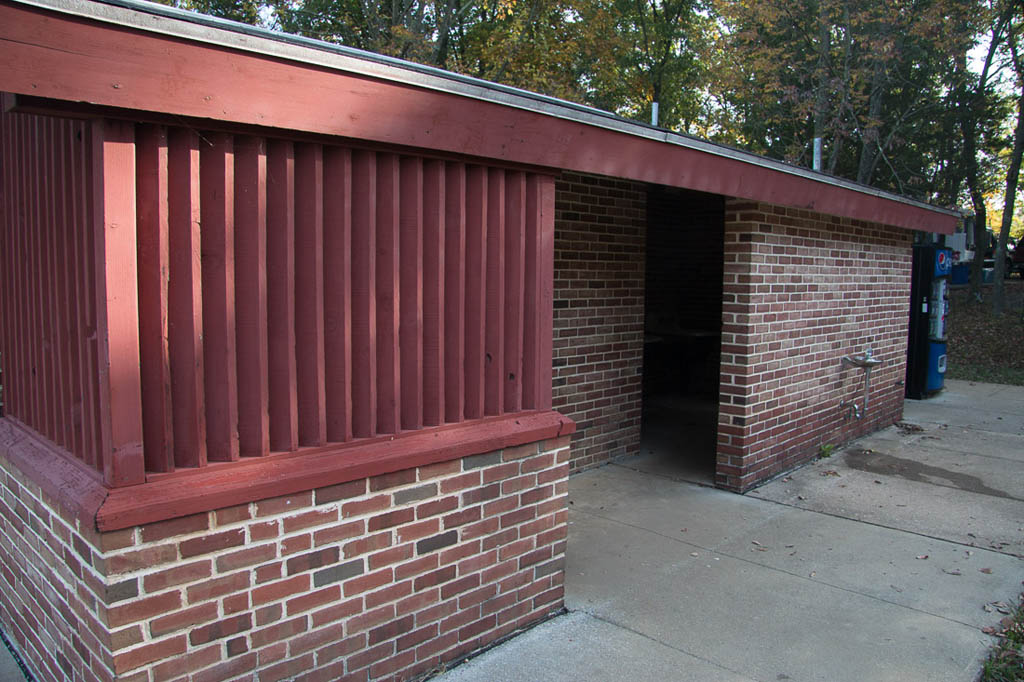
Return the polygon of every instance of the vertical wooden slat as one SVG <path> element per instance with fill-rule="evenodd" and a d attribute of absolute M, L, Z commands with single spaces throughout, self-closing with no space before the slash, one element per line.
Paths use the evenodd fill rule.
<path fill-rule="evenodd" d="M 351 264 L 352 318 L 352 400 L 353 411 L 352 424 L 354 438 L 369 437 L 375 434 L 377 425 L 377 396 L 376 373 L 377 361 L 376 338 L 376 266 L 377 182 L 376 155 L 371 152 L 357 151 L 352 154 L 352 256 Z"/>
<path fill-rule="evenodd" d="M 14 285 L 13 253 L 14 247 L 13 237 L 14 225 L 12 205 L 15 200 L 13 188 L 14 166 L 13 148 L 14 142 L 10 129 L 12 116 L 0 110 L 0 172 L 0 242 L 0 271 L 6 275 L 4 283 L 0 288 L 0 370 L 0 417 L 10 413 L 9 400 L 12 359 L 11 350 L 15 342 L 13 320 L 14 310 L 12 297 Z"/>
<path fill-rule="evenodd" d="M 28 301 L 28 261 L 26 245 L 28 235 L 26 210 L 27 196 L 28 161 L 26 157 L 28 142 L 23 115 L 12 114 L 12 145 L 16 150 L 12 161 L 13 193 L 18 198 L 13 208 L 14 231 L 13 236 L 15 254 L 12 270 L 14 274 L 13 311 L 17 343 L 10 360 L 11 375 L 18 378 L 10 383 L 13 389 L 8 396 L 10 412 L 29 424 L 30 406 L 27 398 L 30 375 L 28 360 L 29 344 L 26 308 Z"/>
<path fill-rule="evenodd" d="M 87 415 L 84 421 L 88 429 L 89 447 L 89 463 L 99 471 L 103 471 L 104 462 L 101 423 L 99 371 L 100 360 L 97 333 L 98 326 L 97 293 L 97 265 L 95 257 L 97 230 L 93 229 L 94 195 L 92 191 L 94 172 L 92 163 L 95 147 L 102 144 L 102 137 L 97 138 L 93 133 L 94 128 L 90 121 L 82 126 L 83 139 L 78 160 L 81 194 L 80 205 L 81 262 L 84 266 L 81 280 L 84 309 L 85 349 L 84 386 L 86 394 Z"/>
<path fill-rule="evenodd" d="M 38 147 L 41 169 L 40 183 L 41 215 L 40 224 L 42 275 L 39 281 L 42 310 L 42 363 L 44 379 L 43 388 L 45 401 L 44 414 L 45 433 L 51 441 L 61 444 L 59 438 L 63 410 L 60 378 L 57 374 L 57 349 L 55 283 L 56 270 L 55 253 L 55 200 L 53 157 L 55 142 L 53 131 L 54 120 L 50 117 L 40 117 L 40 143 Z"/>
<path fill-rule="evenodd" d="M 268 333 L 270 440 L 270 449 L 276 451 L 290 451 L 298 448 L 298 423 L 295 346 L 295 174 L 294 147 L 289 141 L 268 141 L 267 223 Z"/>
<path fill-rule="evenodd" d="M 539 185 L 539 217 L 540 289 L 537 304 L 540 310 L 538 336 L 538 400 L 537 409 L 550 410 L 552 405 L 552 353 L 553 337 L 554 229 L 555 185 L 553 176 L 538 176 Z"/>
<path fill-rule="evenodd" d="M 424 243 L 423 226 L 424 192 L 423 159 L 418 157 L 403 157 L 400 163 L 400 240 L 399 245 L 400 316 L 399 338 L 401 378 L 401 429 L 414 430 L 422 427 L 424 414 L 423 395 L 424 372 L 423 339 L 423 256 Z"/>
<path fill-rule="evenodd" d="M 445 164 L 441 161 L 427 161 L 424 166 L 423 192 L 423 420 L 425 425 L 432 426 L 445 422 L 445 345 L 447 341 L 445 333 L 445 202 Z"/>
<path fill-rule="evenodd" d="M 77 394 L 74 388 L 74 374 L 71 363 L 73 349 L 72 338 L 74 331 L 71 318 L 70 297 L 68 283 L 70 267 L 68 246 L 70 233 L 69 198 L 70 188 L 67 182 L 67 152 L 70 142 L 67 119 L 55 119 L 55 137 L 56 143 L 54 160 L 55 206 L 58 216 L 55 222 L 55 241 L 56 245 L 55 260 L 57 264 L 56 275 L 57 286 L 55 308 L 58 351 L 57 360 L 61 378 L 62 406 L 62 426 L 61 443 L 68 451 L 75 452 L 74 400 Z"/>
<path fill-rule="evenodd" d="M 350 284 L 352 259 L 351 244 L 352 216 L 352 159 L 350 150 L 337 147 L 328 147 L 324 153 L 324 222 L 323 245 L 324 290 L 325 393 L 327 408 L 327 440 L 344 443 L 352 438 L 351 345 L 351 288 Z"/>
<path fill-rule="evenodd" d="M 74 174 L 76 244 L 76 301 L 78 309 L 78 323 L 82 330 L 80 351 L 80 372 L 81 382 L 83 458 L 87 464 L 99 470 L 103 467 L 99 449 L 97 366 L 95 335 L 95 302 L 93 245 L 90 212 L 92 194 L 89 190 L 91 166 L 91 153 L 92 141 L 91 126 L 80 121 L 76 126 L 76 137 L 73 168 Z"/>
<path fill-rule="evenodd" d="M 298 378 L 299 422 L 299 445 L 322 445 L 327 442 L 327 407 L 324 384 L 324 268 L 323 254 L 324 234 L 324 202 L 323 147 L 318 144 L 299 144 L 295 151 L 295 312 L 296 374 Z"/>
<path fill-rule="evenodd" d="M 486 339 L 487 245 L 488 193 L 486 168 L 470 165 L 467 169 L 466 190 L 466 243 L 465 266 L 466 271 L 465 294 L 465 360 L 464 369 L 465 391 L 465 419 L 475 419 L 484 416 L 485 349 Z"/>
<path fill-rule="evenodd" d="M 59 118 L 48 118 L 48 136 L 50 141 L 48 152 L 48 175 L 49 189 L 47 200 L 50 206 L 47 232 L 50 240 L 49 253 L 49 291 L 47 296 L 51 319 L 50 326 L 51 340 L 50 345 L 52 350 L 50 360 L 54 402 L 50 408 L 55 414 L 53 440 L 63 448 L 68 448 L 67 428 L 70 410 L 63 363 L 66 338 L 61 329 L 63 318 L 62 312 L 61 279 L 65 263 L 60 259 L 62 215 L 59 148 L 61 144 Z"/>
<path fill-rule="evenodd" d="M 72 451 L 81 459 L 85 460 L 84 437 L 85 432 L 82 377 L 82 323 L 79 297 L 80 257 L 77 245 L 80 228 L 78 205 L 79 190 L 75 168 L 78 146 L 79 122 L 65 120 L 64 125 L 66 140 L 62 173 L 65 187 L 64 198 L 66 217 L 64 237 L 66 270 L 65 275 L 66 321 L 69 349 L 69 362 L 72 426 Z"/>
<path fill-rule="evenodd" d="M 24 228 L 24 164 L 23 151 L 25 144 L 21 122 L 22 115 L 6 114 L 9 119 L 9 146 L 11 150 L 10 163 L 4 167 L 10 170 L 11 205 L 9 209 L 11 246 L 12 252 L 10 262 L 12 277 L 10 318 L 12 346 L 4 363 L 7 373 L 7 381 L 4 391 L 5 411 L 24 420 L 25 410 L 23 397 L 25 383 L 27 379 L 24 363 L 25 344 L 22 311 L 25 299 L 25 279 L 24 274 L 25 260 L 23 256 Z M 11 377 L 18 378 L 11 382 Z"/>
<path fill-rule="evenodd" d="M 33 267 L 32 262 L 32 241 L 33 229 L 31 188 L 32 184 L 31 130 L 28 116 L 16 116 L 18 124 L 15 134 L 19 149 L 20 165 L 18 194 L 20 198 L 18 221 L 19 260 L 17 279 L 20 285 L 18 296 L 19 307 L 18 314 L 20 331 L 19 338 L 19 375 L 21 379 L 18 383 L 21 391 L 16 414 L 27 424 L 34 424 L 35 410 L 34 400 L 35 392 L 34 386 L 35 378 L 33 350 L 36 344 L 32 335 L 31 308 Z"/>
<path fill-rule="evenodd" d="M 29 273 L 27 281 L 29 295 L 27 300 L 28 306 L 27 316 L 29 323 L 27 330 L 27 337 L 30 341 L 30 353 L 29 364 L 31 380 L 29 397 L 31 402 L 30 423 L 36 429 L 43 430 L 43 412 L 45 408 L 43 363 L 42 359 L 43 347 L 40 331 L 40 318 L 43 310 L 39 287 L 42 269 L 40 239 L 40 214 L 42 199 L 39 190 L 39 117 L 28 116 L 29 142 L 27 149 L 29 169 L 28 179 L 29 185 L 29 205 L 26 211 L 27 245 L 26 259 L 29 264 Z"/>
<path fill-rule="evenodd" d="M 205 381 L 207 424 L 207 456 L 210 461 L 231 461 L 239 458 L 237 423 L 237 367 L 235 334 L 234 259 L 234 166 L 233 137 L 228 134 L 210 134 L 200 145 L 200 190 Z"/>
<path fill-rule="evenodd" d="M 137 133 L 136 168 L 138 239 L 139 301 L 144 449 L 147 470 L 157 472 L 172 471 L 174 466 L 173 431 L 173 416 L 171 395 L 170 353 L 168 343 L 168 309 L 169 251 L 167 139 L 166 129 L 161 126 L 139 126 Z"/>
<path fill-rule="evenodd" d="M 28 169 L 27 175 L 29 204 L 26 214 L 26 259 L 29 266 L 27 280 L 28 302 L 26 336 L 30 340 L 28 365 L 31 382 L 28 387 L 29 409 L 29 425 L 39 430 L 43 430 L 43 412 L 45 405 L 43 394 L 42 344 L 39 332 L 42 309 L 39 288 L 42 266 L 40 260 L 41 253 L 39 231 L 41 198 L 39 194 L 39 144 L 38 117 L 28 116 L 27 121 L 28 135 L 26 149 Z"/>
<path fill-rule="evenodd" d="M 105 482 L 112 487 L 140 484 L 145 477 L 142 441 L 141 386 L 140 373 L 135 182 L 134 127 L 129 122 L 93 121 L 93 175 L 95 254 L 97 273 L 97 329 L 100 363 L 99 367 L 102 449 Z"/>
<path fill-rule="evenodd" d="M 541 252 L 542 245 L 541 180 L 538 176 L 532 174 L 527 177 L 526 186 L 525 215 L 525 251 L 523 268 L 524 274 L 524 297 L 526 304 L 524 311 L 523 334 L 522 403 L 523 409 L 539 409 L 541 388 L 540 367 L 543 363 L 539 358 L 541 344 L 539 336 L 543 328 L 541 304 L 543 259 Z"/>
<path fill-rule="evenodd" d="M 240 137 L 235 140 L 235 283 L 239 456 L 264 456 L 269 454 L 269 406 L 267 302 L 267 170 L 266 143 L 262 138 Z"/>
<path fill-rule="evenodd" d="M 47 437 L 52 437 L 54 429 L 53 388 L 51 380 L 51 362 L 52 350 L 50 334 L 50 307 L 48 297 L 48 281 L 51 268 L 49 261 L 49 212 L 47 152 L 48 142 L 46 131 L 47 117 L 32 116 L 35 122 L 34 142 L 35 166 L 34 190 L 35 222 L 33 230 L 35 237 L 34 256 L 37 267 L 34 283 L 35 290 L 34 305 L 37 363 L 37 419 L 36 428 Z"/>
<path fill-rule="evenodd" d="M 506 177 L 505 243 L 504 247 L 505 263 L 505 311 L 504 328 L 505 336 L 503 381 L 504 385 L 504 412 L 516 412 L 522 410 L 523 325 L 524 303 L 524 270 L 526 199 L 526 178 L 523 172 L 509 172 Z"/>
<path fill-rule="evenodd" d="M 486 237 L 486 279 L 484 379 L 485 415 L 502 414 L 504 398 L 504 384 L 502 374 L 504 368 L 505 268 L 503 251 L 505 244 L 505 171 L 491 168 L 488 174 L 488 203 Z"/>
<path fill-rule="evenodd" d="M 445 404 L 444 413 L 446 422 L 459 422 L 465 418 L 465 390 L 463 373 L 465 365 L 465 296 L 466 274 L 466 209 L 467 205 L 466 168 L 462 163 L 451 163 L 446 165 L 445 173 L 444 306 L 444 386 Z"/>
<path fill-rule="evenodd" d="M 400 429 L 400 406 L 399 321 L 400 304 L 399 297 L 399 227 L 400 173 L 398 156 L 391 154 L 379 154 L 377 165 L 376 305 L 377 325 L 376 331 L 377 349 L 377 431 L 384 434 L 397 433 Z"/>
<path fill-rule="evenodd" d="M 168 329 L 172 387 L 174 463 L 180 467 L 201 467 L 207 464 L 205 392 L 205 371 L 203 335 L 199 166 L 200 158 L 198 135 L 190 129 L 174 128 L 168 134 L 168 180 L 169 254 L 170 270 L 168 300 Z"/>

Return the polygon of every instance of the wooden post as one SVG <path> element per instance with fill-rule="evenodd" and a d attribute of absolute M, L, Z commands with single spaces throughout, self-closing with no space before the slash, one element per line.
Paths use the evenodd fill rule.
<path fill-rule="evenodd" d="M 105 483 L 114 487 L 144 483 L 144 466 L 140 368 L 135 187 L 135 160 L 134 123 L 96 119 L 91 125 L 92 145 L 92 202 L 95 243 L 97 328 L 99 362 L 99 388 L 101 457 Z"/>

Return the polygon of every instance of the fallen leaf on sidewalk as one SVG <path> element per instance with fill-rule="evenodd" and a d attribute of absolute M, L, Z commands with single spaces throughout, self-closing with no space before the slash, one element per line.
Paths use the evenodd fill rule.
<path fill-rule="evenodd" d="M 943 572 L 949 574 L 949 575 L 960 576 L 962 575 L 962 572 L 958 569 L 954 569 L 950 570 L 946 569 L 943 569 Z"/>
<path fill-rule="evenodd" d="M 981 629 L 981 630 L 984 634 L 993 635 L 997 634 L 997 629 L 994 627 L 990 626 L 986 626 Z"/>
<path fill-rule="evenodd" d="M 917 555 L 916 558 L 916 559 L 921 560 L 927 560 L 929 557 L 929 555 L 925 554 L 921 555 Z"/>
<path fill-rule="evenodd" d="M 980 568 L 979 571 L 985 574 L 992 574 L 993 570 L 991 568 L 985 567 L 987 568 Z"/>
<path fill-rule="evenodd" d="M 835 470 L 826 470 L 822 472 L 821 471 L 821 476 L 827 476 L 838 477 L 841 475 Z"/>

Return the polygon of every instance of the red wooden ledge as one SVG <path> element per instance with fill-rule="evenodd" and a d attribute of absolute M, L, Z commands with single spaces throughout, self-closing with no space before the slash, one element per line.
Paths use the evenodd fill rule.
<path fill-rule="evenodd" d="M 204 468 L 153 475 L 143 484 L 109 490 L 95 473 L 11 417 L 0 419 L 0 453 L 72 514 L 103 532 L 130 527 L 304 491 L 572 434 L 576 424 L 555 411 L 536 411 L 491 418 L 341 444 L 312 448 L 263 457 L 244 458 L 236 462 L 212 463 Z"/>

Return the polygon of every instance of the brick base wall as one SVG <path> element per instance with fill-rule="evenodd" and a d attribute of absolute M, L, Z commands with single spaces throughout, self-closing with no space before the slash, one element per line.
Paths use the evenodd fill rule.
<path fill-rule="evenodd" d="M 0 457 L 0 589 L 0 625 L 18 644 L 30 666 L 45 680 L 158 682 L 183 679 L 206 682 L 258 675 L 258 680 L 357 680 L 410 679 L 466 655 L 559 610 L 563 602 L 563 568 L 567 522 L 568 436 L 292 495 L 102 534 L 83 527 L 4 459 Z"/>
<path fill-rule="evenodd" d="M 830 217 L 808 211 L 733 200 L 726 204 L 723 327 L 717 485 L 740 491 L 817 455 L 822 445 L 837 445 L 892 424 L 902 416 L 909 302 L 912 232 L 900 229 Z M 863 370 L 842 365 L 842 356 L 862 353 L 868 346 L 882 362 L 871 376 L 870 408 L 862 420 L 855 420 L 840 404 L 845 401 L 862 403 Z"/>
<path fill-rule="evenodd" d="M 566 172 L 555 184 L 555 240 L 553 408 L 576 422 L 571 465 L 574 471 L 599 464 L 611 458 L 637 452 L 640 439 L 644 312 L 644 269 L 646 221 L 646 187 L 639 183 Z"/>

